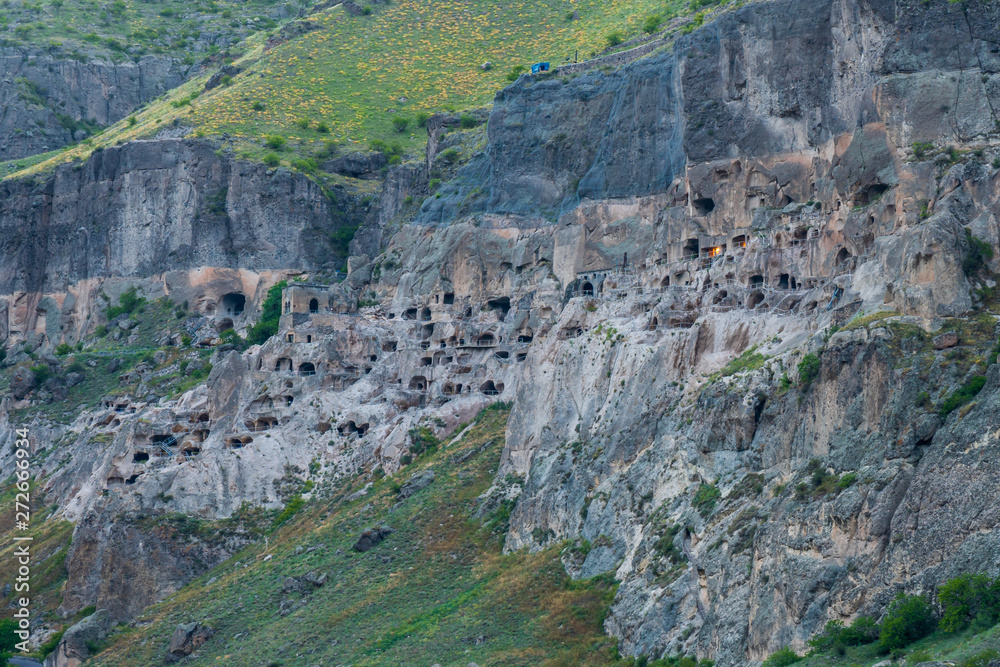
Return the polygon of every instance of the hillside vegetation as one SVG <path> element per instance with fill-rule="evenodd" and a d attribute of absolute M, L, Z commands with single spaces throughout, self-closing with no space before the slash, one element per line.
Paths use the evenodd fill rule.
<path fill-rule="evenodd" d="M 367 150 L 374 139 L 396 147 L 397 152 L 422 148 L 425 138 L 422 122 L 432 113 L 484 106 L 525 67 L 536 61 L 550 61 L 554 66 L 578 56 L 582 60 L 633 37 L 665 28 L 667 18 L 696 11 L 680 0 L 619 0 L 608 2 L 569 0 L 513 0 L 501 3 L 490 0 L 397 0 L 369 5 L 342 3 L 322 9 L 303 7 L 306 18 L 288 20 L 278 27 L 252 33 L 241 26 L 237 32 L 247 38 L 218 58 L 218 66 L 230 61 L 238 69 L 207 91 L 205 84 L 218 67 L 213 67 L 83 143 L 40 158 L 0 163 L 0 175 L 25 175 L 49 170 L 59 163 L 86 158 L 92 150 L 159 134 L 167 128 L 186 136 L 222 138 L 224 145 L 246 158 L 286 164 L 307 172 L 339 150 Z M 139 34 L 160 34 L 179 17 L 188 20 L 190 12 L 166 17 L 127 5 L 124 16 L 143 15 L 130 30 Z M 139 40 L 139 49 L 182 49 L 196 43 L 191 27 L 180 32 L 190 36 Z M 23 35 L 43 43 L 55 29 L 36 29 Z M 62 28 L 78 42 L 93 25 Z M 202 25 L 214 25 L 215 12 L 189 19 Z M 105 34 L 120 34 L 126 27 L 101 26 Z M 242 9 L 245 15 L 257 7 L 253 2 Z M 251 24 L 277 26 L 273 19 Z M 211 6 L 194 4 L 189 12 Z"/>
<path fill-rule="evenodd" d="M 603 634 L 602 623 L 617 586 L 608 576 L 576 582 L 569 580 L 560 561 L 559 549 L 503 555 L 501 551 L 509 508 L 505 503 L 477 518 L 477 497 L 489 488 L 500 455 L 508 412 L 503 405 L 485 409 L 462 439 L 446 448 L 425 429 L 426 451 L 394 478 L 362 473 L 351 483 L 334 487 L 306 482 L 300 490 L 312 489 L 312 500 L 303 502 L 297 495 L 281 514 L 267 520 L 266 537 L 152 609 L 131 628 L 121 628 L 93 665 L 161 665 L 176 625 L 195 619 L 214 628 L 215 634 L 187 664 L 333 665 L 466 664 L 472 660 L 481 665 L 631 665 L 617 658 L 616 641 Z M 351 547 L 364 529 L 386 525 L 394 531 L 372 550 L 360 554 Z M 401 502 L 400 483 L 433 469 L 434 481 Z M 311 572 L 329 577 L 325 585 L 303 591 L 289 590 L 289 577 L 302 577 Z M 345 497 L 373 480 L 371 492 L 358 500 Z"/>
<path fill-rule="evenodd" d="M 154 2 L 135 0 L 114 0 L 107 2 L 92 0 L 40 0 L 36 2 L 9 0 L 0 4 L 0 47 L 43 47 L 52 55 L 86 62 L 96 58 L 120 61 L 148 54 L 164 54 L 177 57 L 189 64 L 195 64 L 226 50 L 254 32 L 277 27 L 279 18 L 296 15 L 301 5 L 297 3 L 279 3 L 272 0 L 249 0 L 245 1 L 213 0 L 190 2 L 183 0 L 165 0 Z"/>

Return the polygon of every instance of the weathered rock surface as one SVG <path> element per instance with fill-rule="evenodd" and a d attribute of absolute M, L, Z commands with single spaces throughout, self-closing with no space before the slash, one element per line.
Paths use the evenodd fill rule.
<path fill-rule="evenodd" d="M 163 597 L 241 545 L 187 545 L 154 533 L 157 549 L 139 548 L 139 532 L 119 517 L 177 512 L 206 518 L 231 516 L 243 502 L 279 508 L 319 461 L 326 476 L 358 475 L 358 469 L 398 474 L 418 426 L 443 439 L 494 400 L 513 402 L 501 465 L 481 507 L 515 501 L 506 545 L 536 550 L 561 539 L 586 539 L 594 548 L 564 563 L 573 577 L 612 572 L 622 582 L 605 627 L 633 655 L 698 654 L 723 667 L 754 665 L 784 644 L 799 649 L 827 620 L 876 613 L 900 590 L 928 593 L 959 571 L 995 571 L 1000 505 L 994 488 L 1000 462 L 995 420 L 1000 401 L 1000 366 L 990 361 L 992 315 L 982 312 L 1000 260 L 980 257 L 984 269 L 963 270 L 981 242 L 1000 250 L 999 141 L 992 109 L 999 70 L 997 6 L 881 0 L 779 0 L 744 6 L 678 40 L 674 47 L 613 72 L 537 80 L 527 75 L 498 95 L 489 120 L 488 143 L 405 224 L 405 197 L 424 188 L 422 169 L 400 170 L 355 243 L 350 276 L 334 285 L 299 283 L 286 290 L 279 335 L 259 347 L 216 352 L 208 381 L 172 401 L 130 397 L 45 432 L 48 442 L 70 442 L 46 467 L 46 490 L 77 525 L 64 604 L 71 611 L 98 600 L 124 618 Z M 66 329 L 59 326 L 91 292 L 77 284 L 90 275 L 134 275 L 152 297 L 158 281 L 216 311 L 229 291 L 258 296 L 279 269 L 308 271 L 323 265 L 324 247 L 310 242 L 310 224 L 326 230 L 332 210 L 299 177 L 220 159 L 202 144 L 154 142 L 117 148 L 38 187 L 11 183 L 0 203 L 5 242 L 28 274 L 0 266 L 0 282 L 13 293 L 6 310 L 21 360 Z M 66 240 L 96 196 L 113 223 L 82 243 Z M 977 375 L 986 380 L 975 400 L 948 414 L 938 408 L 953 391 Z M 203 200 L 225 189 L 226 215 L 192 224 Z M 429 124 L 429 170 L 452 120 L 442 116 Z M 380 168 L 379 157 L 358 155 L 340 164 L 358 175 Z M 168 434 L 194 455 L 152 459 Z M 385 526 L 362 533 L 354 549 L 368 552 L 389 534 Z M 144 237 L 126 222 L 134 215 L 154 230 Z M 197 292 L 202 270 L 215 286 Z M 290 577 L 289 594 L 306 585 Z"/>
<path fill-rule="evenodd" d="M 353 546 L 353 550 L 363 553 L 372 550 L 394 532 L 393 529 L 387 526 L 381 526 L 381 527 L 369 529 L 363 532 L 357 541 Z"/>
<path fill-rule="evenodd" d="M 62 607 L 73 612 L 95 602 L 117 620 L 132 619 L 147 606 L 175 592 L 185 583 L 226 558 L 247 543 L 236 540 L 213 545 L 192 541 L 179 540 L 168 524 L 148 530 L 125 517 L 117 516 L 113 510 L 90 515 L 77 525 L 68 560 L 72 564 Z"/>
<path fill-rule="evenodd" d="M 177 59 L 154 55 L 114 62 L 98 59 L 81 60 L 30 49 L 8 47 L 0 49 L 0 70 L 6 74 L 0 82 L 0 104 L 6 110 L 0 118 L 0 161 L 19 158 L 52 150 L 86 137 L 86 133 L 74 137 L 79 120 L 103 127 L 122 119 L 146 102 L 182 83 L 193 69 Z"/>
<path fill-rule="evenodd" d="M 82 664 L 92 655 L 89 646 L 98 643 L 106 637 L 114 623 L 112 615 L 106 609 L 100 609 L 69 628 L 63 636 L 54 652 L 47 657 L 44 663 L 45 667 L 78 667 Z"/>
<path fill-rule="evenodd" d="M 360 222 L 349 195 L 332 202 L 305 176 L 283 169 L 269 170 L 263 165 L 241 162 L 216 155 L 212 144 L 195 140 L 158 140 L 134 142 L 94 153 L 83 165 L 64 165 L 39 185 L 33 181 L 6 181 L 0 184 L 0 228 L 7 260 L 0 269 L 0 292 L 61 290 L 84 279 L 108 276 L 143 278 L 161 273 L 209 267 L 260 270 L 320 268 L 338 256 L 328 236 L 342 225 Z"/>
<path fill-rule="evenodd" d="M 170 639 L 167 657 L 168 662 L 178 661 L 191 654 L 215 634 L 214 629 L 196 622 L 190 622 L 185 624 L 179 624 L 172 634 Z"/>
<path fill-rule="evenodd" d="M 398 500 L 406 500 L 417 492 L 427 487 L 435 480 L 435 473 L 431 470 L 426 470 L 410 478 L 400 489 L 398 495 Z"/>

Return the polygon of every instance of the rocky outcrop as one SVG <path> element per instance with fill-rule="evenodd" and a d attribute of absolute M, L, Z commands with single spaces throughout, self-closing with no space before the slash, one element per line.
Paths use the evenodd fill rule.
<path fill-rule="evenodd" d="M 80 667 L 92 654 L 91 647 L 106 638 L 114 623 L 111 615 L 106 609 L 100 609 L 69 628 L 59 642 L 55 651 L 48 656 L 44 663 L 45 667 Z"/>
<path fill-rule="evenodd" d="M 967 21 L 964 7 L 904 0 L 842 0 L 803 4 L 769 3 L 727 13 L 703 28 L 677 39 L 669 51 L 651 56 L 616 71 L 592 71 L 572 79 L 524 77 L 497 95 L 491 116 L 488 187 L 482 181 L 461 191 L 464 200 L 477 188 L 485 193 L 477 198 L 479 210 L 495 213 L 555 216 L 584 200 L 667 192 L 688 165 L 722 162 L 734 156 L 771 159 L 794 153 L 810 157 L 844 135 L 889 132 L 892 144 L 901 149 L 919 141 L 959 142 L 985 138 L 995 132 L 994 119 L 1000 63 L 988 45 L 995 41 L 994 8 L 977 2 Z M 751 188 L 782 190 L 775 201 L 805 201 L 836 187 L 849 197 L 896 181 L 885 148 L 871 143 L 862 155 L 860 141 L 854 149 L 800 186 L 786 189 L 805 165 L 795 160 L 766 175 L 743 174 Z M 719 218 L 745 206 L 744 200 L 712 202 Z M 697 182 L 690 189 L 691 200 L 712 198 Z M 793 23 L 784 20 L 786 10 L 798 17 Z"/>
<path fill-rule="evenodd" d="M 133 516 L 122 516 L 112 508 L 99 508 L 77 525 L 68 559 L 70 576 L 66 586 L 62 609 L 72 614 L 93 602 L 102 607 L 112 620 L 117 622 L 131 620 L 148 606 L 179 590 L 184 584 L 227 558 L 247 543 L 239 538 L 229 538 L 211 544 L 187 537 L 177 526 L 147 517 L 144 523 Z"/>
<path fill-rule="evenodd" d="M 88 278 L 115 276 L 141 278 L 164 272 L 209 267 L 262 269 L 314 269 L 342 261 L 344 250 L 334 246 L 329 234 L 345 226 L 357 225 L 363 214 L 349 193 L 331 202 L 318 186 L 303 175 L 282 168 L 271 170 L 259 164 L 238 161 L 215 154 L 215 145 L 194 140 L 139 141 L 96 152 L 83 164 L 61 166 L 43 181 L 17 180 L 0 183 L 0 227 L 7 259 L 0 270 L 0 293 L 58 290 Z"/>
<path fill-rule="evenodd" d="M 483 507 L 512 504 L 507 549 L 538 549 L 562 540 L 586 540 L 593 548 L 564 560 L 573 577 L 612 572 L 621 582 L 606 627 L 632 655 L 699 654 L 722 667 L 755 664 L 784 644 L 799 648 L 828 620 L 878 612 L 899 589 L 928 592 L 957 571 L 994 570 L 999 506 L 990 488 L 1000 456 L 992 422 L 1000 396 L 993 316 L 981 311 L 996 287 L 998 220 L 1000 145 L 991 108 L 999 66 L 994 5 L 872 0 L 780 0 L 743 6 L 622 70 L 540 80 L 525 76 L 498 96 L 489 120 L 488 143 L 406 221 L 405 197 L 424 188 L 422 168 L 393 169 L 376 218 L 355 240 L 350 276 L 337 284 L 299 283 L 287 289 L 279 336 L 243 352 L 218 350 L 207 382 L 174 399 L 127 401 L 85 414 L 48 441 L 68 442 L 45 486 L 67 517 L 80 520 L 69 561 L 66 609 L 98 601 L 127 618 L 232 552 L 157 534 L 143 537 L 120 516 L 231 516 L 244 501 L 275 509 L 313 483 L 375 469 L 397 474 L 424 431 L 442 439 L 495 399 L 513 402 L 501 464 Z M 40 289 L 97 275 L 139 276 L 198 266 L 214 267 L 213 305 L 236 280 L 266 284 L 245 272 L 322 268 L 327 249 L 317 242 L 334 212 L 311 184 L 293 174 L 231 161 L 194 142 L 146 142 L 96 155 L 81 169 L 63 168 L 44 187 L 18 182 L 1 201 L 11 252 L 28 274 L 0 273 L 8 289 Z M 52 311 L 67 305 L 37 295 L 11 302 L 7 312 Z M 74 244 L 66 239 L 99 208 L 110 210 L 109 223 Z M 449 119 L 432 122 L 429 171 L 437 166 Z M 348 156 L 340 167 L 365 174 L 381 168 L 380 156 Z M 972 379 L 983 388 L 965 404 L 947 411 L 946 400 Z M 368 552 L 386 537 L 385 526 L 362 533 L 354 549 Z M 179 293 L 198 294 L 194 280 L 173 275 Z M 428 475 L 403 486 L 403 497 L 431 481 Z M 51 327 L 48 319 L 31 327 L 36 338 Z"/>
<path fill-rule="evenodd" d="M 401 487 L 397 495 L 398 501 L 404 501 L 419 491 L 427 487 L 434 481 L 435 475 L 432 470 L 428 470 L 413 476 Z"/>
<path fill-rule="evenodd" d="M 48 52 L 8 47 L 0 50 L 0 70 L 6 75 L 0 82 L 0 105 L 4 110 L 0 118 L 0 161 L 19 158 L 52 150 L 87 137 L 91 128 L 107 126 L 125 117 L 145 103 L 182 83 L 193 69 L 174 58 L 152 55 L 119 61 L 65 57 Z"/>
<path fill-rule="evenodd" d="M 167 657 L 167 662 L 175 662 L 181 660 L 190 655 L 215 634 L 214 628 L 195 622 L 178 625 L 170 639 Z"/>
<path fill-rule="evenodd" d="M 363 553 L 372 550 L 394 532 L 393 529 L 387 526 L 383 526 L 376 528 L 372 528 L 364 531 L 352 548 L 356 551 Z"/>

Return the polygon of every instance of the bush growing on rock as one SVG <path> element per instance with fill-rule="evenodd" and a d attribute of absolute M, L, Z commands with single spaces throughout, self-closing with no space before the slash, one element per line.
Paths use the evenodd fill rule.
<path fill-rule="evenodd" d="M 274 522 L 274 526 L 280 526 L 291 518 L 302 508 L 305 503 L 304 499 L 298 494 L 297 494 L 290 498 L 282 512 L 277 516 Z"/>
<path fill-rule="evenodd" d="M 146 302 L 145 298 L 138 296 L 138 291 L 136 287 L 131 287 L 120 295 L 118 305 L 109 307 L 106 312 L 106 316 L 109 321 L 123 314 L 131 314 L 140 308 Z"/>
<path fill-rule="evenodd" d="M 53 634 L 44 642 L 38 647 L 38 652 L 43 658 L 54 652 L 66 631 L 66 628 Z M 0 657 L 6 658 L 10 655 L 5 652 L 0 652 Z"/>
<path fill-rule="evenodd" d="M 34 376 L 36 386 L 40 386 L 44 384 L 47 379 L 51 376 L 51 370 L 49 366 L 45 364 L 39 364 L 29 368 Z"/>
<path fill-rule="evenodd" d="M 899 594 L 890 605 L 887 614 L 882 623 L 879 635 L 878 650 L 884 654 L 903 647 L 928 635 L 937 627 L 937 621 L 930 603 L 924 598 L 920 596 Z"/>
<path fill-rule="evenodd" d="M 968 380 L 965 384 L 949 396 L 941 405 L 939 409 L 939 413 L 942 419 L 956 409 L 971 401 L 982 389 L 986 383 L 986 379 L 984 375 L 977 375 Z"/>
<path fill-rule="evenodd" d="M 763 662 L 763 667 L 785 667 L 797 663 L 803 659 L 799 656 L 787 646 L 781 649 L 769 657 Z"/>
<path fill-rule="evenodd" d="M 855 646 L 869 644 L 879 639 L 880 628 L 873 618 L 866 616 L 859 616 L 851 626 L 846 626 L 839 620 L 828 621 L 823 630 L 806 643 L 818 651 L 827 651 L 838 645 L 847 646 Z"/>
<path fill-rule="evenodd" d="M 315 160 L 311 158 L 302 158 L 300 159 L 296 159 L 292 161 L 292 166 L 296 169 L 305 173 L 312 173 L 317 172 L 318 166 Z"/>
<path fill-rule="evenodd" d="M 643 25 L 643 29 L 646 33 L 651 34 L 655 33 L 663 23 L 664 20 L 661 14 L 655 14 L 648 17 Z"/>
<path fill-rule="evenodd" d="M 699 660 L 695 657 L 680 655 L 682 656 L 667 657 L 651 660 L 646 656 L 637 656 L 632 661 L 624 663 L 625 666 L 644 667 L 714 667 L 714 661 L 706 659 Z"/>
<path fill-rule="evenodd" d="M 278 323 L 281 313 L 281 296 L 282 290 L 286 285 L 287 281 L 280 281 L 270 288 L 262 306 L 261 316 L 257 323 L 252 326 L 248 332 L 246 339 L 248 345 L 262 344 L 278 332 Z"/>
<path fill-rule="evenodd" d="M 513 82 L 517 80 L 521 73 L 523 73 L 527 68 L 523 65 L 515 65 L 510 71 L 506 77 L 508 81 Z"/>
<path fill-rule="evenodd" d="M 938 591 L 937 599 L 943 610 L 939 626 L 941 630 L 948 632 L 957 632 L 966 628 L 974 621 L 979 625 L 991 627 L 1000 619 L 1000 578 L 994 580 L 983 574 L 964 574 L 945 583 Z"/>
<path fill-rule="evenodd" d="M 246 340 L 237 333 L 235 329 L 227 329 L 221 333 L 219 337 L 223 344 L 232 344 L 236 350 L 243 351 L 247 345 Z"/>
<path fill-rule="evenodd" d="M 915 158 L 921 161 L 934 147 L 933 143 L 929 142 L 915 142 L 912 147 Z"/>
<path fill-rule="evenodd" d="M 807 387 L 818 377 L 821 364 L 819 357 L 816 354 L 810 353 L 805 355 L 798 365 L 797 369 L 799 374 L 800 383 L 803 387 Z"/>
<path fill-rule="evenodd" d="M 420 426 L 409 429 L 409 434 L 411 441 L 410 451 L 415 455 L 419 455 L 435 451 L 440 444 L 440 440 L 434 435 L 432 430 L 426 426 Z"/>
<path fill-rule="evenodd" d="M 701 483 L 692 500 L 692 506 L 696 508 L 703 517 L 709 516 L 715 507 L 717 500 L 721 497 L 721 493 L 717 487 L 711 484 Z"/>
<path fill-rule="evenodd" d="M 971 231 L 965 230 L 966 236 L 969 247 L 969 249 L 964 258 L 962 264 L 962 268 L 965 275 L 970 277 L 974 275 L 993 258 L 993 251 L 990 244 L 972 235 Z"/>

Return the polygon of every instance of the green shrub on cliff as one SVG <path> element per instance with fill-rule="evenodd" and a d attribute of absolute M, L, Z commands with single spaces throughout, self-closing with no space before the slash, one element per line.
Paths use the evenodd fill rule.
<path fill-rule="evenodd" d="M 436 437 L 430 427 L 426 426 L 412 427 L 408 433 L 411 440 L 410 452 L 418 456 L 422 454 L 436 451 L 441 441 Z"/>
<path fill-rule="evenodd" d="M 246 339 L 248 345 L 262 344 L 278 332 L 278 324 L 281 314 L 281 299 L 282 289 L 287 285 L 287 281 L 280 281 L 270 288 L 262 306 L 261 318 L 249 330 Z"/>
<path fill-rule="evenodd" d="M 991 245 L 972 235 L 970 231 L 966 229 L 966 237 L 969 247 L 968 251 L 965 256 L 962 263 L 962 268 L 965 275 L 970 277 L 974 275 L 990 261 L 993 257 L 993 251 Z"/>
<path fill-rule="evenodd" d="M 719 373 L 723 378 L 744 371 L 750 371 L 757 370 L 763 367 L 767 360 L 767 357 L 757 351 L 757 345 L 754 345 L 743 352 L 740 356 L 733 359 L 724 366 Z"/>
<path fill-rule="evenodd" d="M 659 14 L 655 14 L 648 17 L 643 25 L 643 31 L 649 34 L 657 32 L 664 21 L 664 18 Z"/>
<path fill-rule="evenodd" d="M 39 386 L 43 385 L 48 378 L 51 377 L 51 368 L 45 364 L 39 364 L 29 368 L 34 376 L 36 385 Z"/>
<path fill-rule="evenodd" d="M 802 660 L 802 657 L 799 656 L 787 646 L 781 649 L 769 657 L 763 662 L 763 667 L 786 667 Z"/>
<path fill-rule="evenodd" d="M 839 645 L 848 646 L 857 646 L 872 643 L 879 638 L 880 628 L 873 618 L 866 616 L 859 616 L 851 626 L 846 626 L 839 620 L 829 620 L 823 630 L 806 643 L 817 651 L 826 651 Z"/>
<path fill-rule="evenodd" d="M 980 626 L 991 627 L 1000 619 L 1000 578 L 994 580 L 984 574 L 973 574 L 967 573 L 950 580 L 939 589 L 937 597 L 943 611 L 939 626 L 944 632 L 957 632 L 966 628 L 974 621 Z"/>
<path fill-rule="evenodd" d="M 890 605 L 887 613 L 881 625 L 878 643 L 878 651 L 884 654 L 903 647 L 928 635 L 934 631 L 937 626 L 937 622 L 933 609 L 928 601 L 921 596 L 899 594 Z"/>
<path fill-rule="evenodd" d="M 816 354 L 810 353 L 805 355 L 798 365 L 798 371 L 800 380 L 800 384 L 804 387 L 808 387 L 819 375 L 821 364 L 820 359 Z"/>
<path fill-rule="evenodd" d="M 521 74 L 526 71 L 526 67 L 523 65 L 515 65 L 509 72 L 506 77 L 508 81 L 512 82 L 516 81 Z"/>
<path fill-rule="evenodd" d="M 982 389 L 986 382 L 985 375 L 976 375 L 970 379 L 961 387 L 951 394 L 941 405 L 939 412 L 940 416 L 944 418 L 953 411 L 971 401 Z"/>
<path fill-rule="evenodd" d="M 696 492 L 691 505 L 696 508 L 704 518 L 711 514 L 718 500 L 721 496 L 721 493 L 715 485 L 702 483 Z"/>
<path fill-rule="evenodd" d="M 109 321 L 123 314 L 131 314 L 137 310 L 146 303 L 146 299 L 138 295 L 138 291 L 136 287 L 131 287 L 123 292 L 120 296 L 118 305 L 109 307 L 106 312 L 106 316 Z"/>

